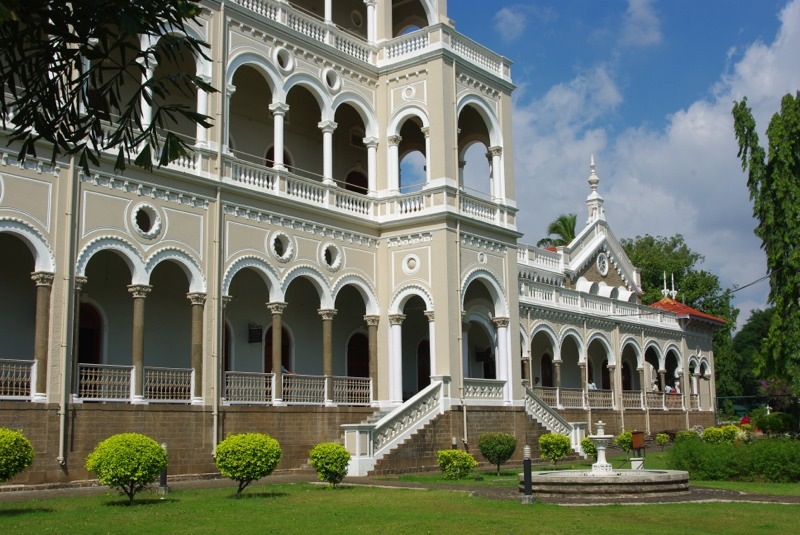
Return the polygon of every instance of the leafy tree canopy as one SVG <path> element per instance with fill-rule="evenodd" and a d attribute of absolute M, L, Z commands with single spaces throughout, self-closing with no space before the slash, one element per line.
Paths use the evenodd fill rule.
<path fill-rule="evenodd" d="M 774 309 L 770 308 L 763 310 L 753 310 L 750 317 L 733 339 L 733 349 L 741 358 L 741 366 L 743 370 L 742 381 L 743 395 L 752 396 L 759 394 L 757 378 L 759 377 L 757 366 L 759 352 L 764 341 L 768 335 L 771 319 Z"/>
<path fill-rule="evenodd" d="M 572 213 L 568 214 L 562 214 L 549 224 L 547 228 L 547 237 L 543 238 L 537 242 L 537 247 L 554 247 L 567 245 L 573 241 L 576 236 L 576 230 L 577 214 Z"/>
<path fill-rule="evenodd" d="M 770 320 L 769 332 L 759 353 L 757 365 L 763 377 L 772 376 L 789 377 L 795 392 L 800 392 L 800 248 L 800 149 L 800 90 L 794 96 L 790 93 L 782 98 L 779 112 L 773 115 L 766 132 L 768 139 L 768 150 L 760 146 L 755 120 L 745 98 L 740 102 L 735 102 L 733 107 L 734 131 L 739 147 L 738 153 L 743 169 L 748 172 L 747 184 L 753 204 L 753 213 L 758 222 L 755 233 L 762 241 L 762 247 L 766 254 L 770 286 L 769 303 L 775 307 Z"/>
<path fill-rule="evenodd" d="M 208 117 L 184 105 L 168 103 L 169 92 L 195 95 L 198 89 L 209 93 L 214 89 L 195 72 L 173 72 L 158 77 L 154 75 L 156 65 L 179 61 L 186 53 L 193 58 L 204 57 L 206 44 L 186 33 L 185 23 L 200 13 L 199 0 L 100 0 L 69 2 L 58 0 L 0 0 L 0 113 L 3 128 L 11 130 L 11 141 L 20 143 L 19 158 L 35 157 L 43 142 L 54 162 L 60 155 L 75 155 L 85 173 L 90 163 L 98 164 L 101 151 L 116 150 L 115 168 L 122 171 L 133 156 L 135 164 L 150 169 L 155 158 L 160 166 L 187 154 L 187 143 L 168 129 L 181 118 L 208 127 Z M 151 120 L 143 119 L 143 107 L 152 109 Z"/>

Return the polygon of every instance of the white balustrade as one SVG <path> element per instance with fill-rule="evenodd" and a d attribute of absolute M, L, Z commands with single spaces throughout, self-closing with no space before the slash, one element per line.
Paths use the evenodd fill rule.
<path fill-rule="evenodd" d="M 193 369 L 177 368 L 143 367 L 143 398 L 149 402 L 180 402 L 189 403 L 191 399 L 194 373 Z"/>
<path fill-rule="evenodd" d="M 340 405 L 370 405 L 372 401 L 372 384 L 370 378 L 360 377 L 341 377 L 337 376 L 332 378 L 332 384 L 333 392 L 332 399 L 333 403 Z"/>
<path fill-rule="evenodd" d="M 34 366 L 34 360 L 24 360 L 0 359 L 0 399 L 29 399 L 33 392 L 33 387 L 32 383 L 33 377 L 32 371 Z"/>
<path fill-rule="evenodd" d="M 272 387 L 274 378 L 274 374 L 270 373 L 246 372 L 228 371 L 225 374 L 225 389 L 224 398 L 226 404 L 270 404 L 272 401 Z"/>
<path fill-rule="evenodd" d="M 130 401 L 132 394 L 131 389 L 134 370 L 133 366 L 117 365 L 106 365 L 79 363 L 78 368 L 77 398 L 81 400 L 104 401 Z"/>

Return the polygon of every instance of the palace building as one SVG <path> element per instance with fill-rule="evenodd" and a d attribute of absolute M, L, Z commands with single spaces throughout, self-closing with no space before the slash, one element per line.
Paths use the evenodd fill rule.
<path fill-rule="evenodd" d="M 435 467 L 437 450 L 457 445 L 479 457 L 476 437 L 487 431 L 505 431 L 518 436 L 517 461 L 525 443 L 536 449 L 538 435 L 551 431 L 571 435 L 574 445 L 601 418 L 611 433 L 635 429 L 652 433 L 714 423 L 713 330 L 723 322 L 677 302 L 673 293 L 651 307 L 641 303 L 640 277 L 608 225 L 593 160 L 588 170 L 587 221 L 571 244 L 551 250 L 523 244 L 517 224 L 511 126 L 511 62 L 458 32 L 443 0 L 203 0 L 203 14 L 187 27 L 210 45 L 209 59 L 157 65 L 155 75 L 193 70 L 220 92 L 171 96 L 214 120 L 209 129 L 177 122 L 173 128 L 194 146 L 193 155 L 149 172 L 134 168 L 116 174 L 112 154 L 85 175 L 72 160 L 17 159 L 18 146 L 2 144 L 0 159 L 0 426 L 21 429 L 35 446 L 36 462 L 11 483 L 53 484 L 91 478 L 84 459 L 99 441 L 120 432 L 141 432 L 168 446 L 171 475 L 213 473 L 215 445 L 229 433 L 264 432 L 278 439 L 284 451 L 278 470 L 307 468 L 308 450 L 321 441 L 339 441 L 352 452 L 351 474 L 403 472 Z"/>

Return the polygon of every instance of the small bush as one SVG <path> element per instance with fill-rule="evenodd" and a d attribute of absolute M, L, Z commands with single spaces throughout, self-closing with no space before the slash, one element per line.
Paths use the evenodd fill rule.
<path fill-rule="evenodd" d="M 233 480 L 238 482 L 237 497 L 251 483 L 272 473 L 283 455 L 278 441 L 266 434 L 256 433 L 230 434 L 216 446 L 216 465 L 221 474 Z"/>
<path fill-rule="evenodd" d="M 631 453 L 633 449 L 633 440 L 631 431 L 624 431 L 616 436 L 614 440 L 614 444 L 621 449 L 627 454 Z"/>
<path fill-rule="evenodd" d="M 655 439 L 656 444 L 661 447 L 661 449 L 663 452 L 665 448 L 670 442 L 670 436 L 666 433 L 657 433 Z"/>
<path fill-rule="evenodd" d="M 676 443 L 686 440 L 695 441 L 700 439 L 700 434 L 696 430 L 691 429 L 687 430 L 682 430 L 677 432 L 673 442 Z"/>
<path fill-rule="evenodd" d="M 581 440 L 580 446 L 582 450 L 586 455 L 590 457 L 596 461 L 598 456 L 596 445 L 590 438 L 586 437 Z"/>
<path fill-rule="evenodd" d="M 117 489 L 129 498 L 129 505 L 133 503 L 135 494 L 147 488 L 159 475 L 162 469 L 167 467 L 168 460 L 167 455 L 163 448 L 153 439 L 137 433 L 125 433 L 112 436 L 100 442 L 96 447 L 87 457 L 85 466 L 87 470 L 96 473 L 100 484 Z"/>
<path fill-rule="evenodd" d="M 478 464 L 472 455 L 465 451 L 456 449 L 449 449 L 447 450 L 441 450 L 437 452 L 438 463 L 445 479 L 452 480 L 465 479 L 470 473 Z"/>
<path fill-rule="evenodd" d="M 513 455 L 516 449 L 516 436 L 507 433 L 497 432 L 490 432 L 479 435 L 478 446 L 481 453 L 488 461 L 497 466 L 497 475 L 500 476 L 500 466 L 508 461 Z"/>
<path fill-rule="evenodd" d="M 320 480 L 328 482 L 333 488 L 346 477 L 348 465 L 350 460 L 350 454 L 344 446 L 331 442 L 327 442 L 316 445 L 310 452 L 310 463 L 315 470 Z"/>
<path fill-rule="evenodd" d="M 549 433 L 540 436 L 538 443 L 542 458 L 547 459 L 556 464 L 560 460 L 568 455 L 571 451 L 571 445 L 569 437 L 555 433 Z"/>
<path fill-rule="evenodd" d="M 29 440 L 25 437 L 21 431 L 17 431 L 5 428 L 0 428 L 0 483 L 3 483 L 24 470 L 33 462 L 34 454 L 34 450 Z"/>
<path fill-rule="evenodd" d="M 709 444 L 719 444 L 726 443 L 725 437 L 721 429 L 716 427 L 708 427 L 704 429 L 701 437 L 703 441 Z"/>

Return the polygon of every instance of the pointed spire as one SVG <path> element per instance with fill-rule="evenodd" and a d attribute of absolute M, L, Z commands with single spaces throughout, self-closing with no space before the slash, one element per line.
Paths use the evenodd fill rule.
<path fill-rule="evenodd" d="M 670 298 L 674 300 L 676 297 L 678 293 L 675 288 L 674 277 L 674 273 L 672 273 L 671 276 L 671 291 L 669 292 L 670 296 Z"/>
<path fill-rule="evenodd" d="M 588 215 L 587 224 L 590 224 L 597 220 L 605 220 L 605 215 L 603 205 L 603 198 L 597 191 L 600 180 L 596 172 L 596 167 L 594 157 L 592 153 L 590 160 L 590 175 L 588 179 L 588 183 L 591 189 L 591 192 L 587 198 L 587 203 Z"/>
<path fill-rule="evenodd" d="M 664 270 L 663 275 L 663 288 L 661 292 L 664 298 L 665 297 L 666 298 L 669 294 L 670 293 L 668 289 L 667 290 L 666 273 Z"/>

